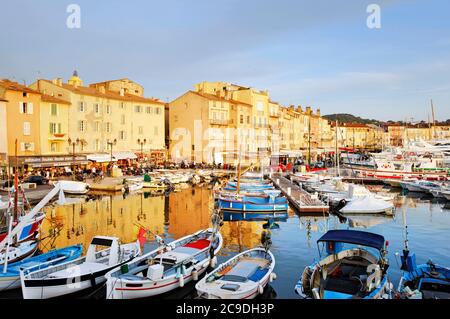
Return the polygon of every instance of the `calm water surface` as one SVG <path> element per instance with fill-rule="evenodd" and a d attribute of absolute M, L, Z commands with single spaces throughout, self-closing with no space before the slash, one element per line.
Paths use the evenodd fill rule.
<path fill-rule="evenodd" d="M 318 259 L 316 240 L 329 229 L 360 229 L 372 231 L 383 235 L 389 242 L 390 277 L 396 287 L 400 276 L 398 257 L 394 254 L 401 251 L 403 247 L 404 229 L 402 216 L 404 212 L 407 217 L 409 232 L 410 249 L 417 254 L 418 263 L 426 262 L 430 257 L 434 262 L 450 266 L 450 247 L 448 243 L 450 228 L 450 212 L 444 204 L 432 199 L 399 195 L 396 201 L 396 216 L 390 217 L 353 216 L 341 221 L 336 216 L 299 216 L 290 211 L 288 221 L 279 223 L 279 229 L 272 230 L 272 251 L 276 258 L 276 266 L 277 280 L 272 283 L 264 298 L 298 298 L 293 289 L 305 266 Z M 46 251 L 50 249 L 81 243 L 86 250 L 93 236 L 97 235 L 116 236 L 124 242 L 136 241 L 139 224 L 170 241 L 192 233 L 210 226 L 210 213 L 213 205 L 211 190 L 205 187 L 195 187 L 165 196 L 154 196 L 149 193 L 133 194 L 125 197 L 121 195 L 96 195 L 80 198 L 67 198 L 68 202 L 65 206 L 52 206 L 46 208 L 47 217 L 43 225 L 41 250 Z M 224 238 L 224 246 L 219 257 L 219 263 L 242 251 L 259 245 L 264 222 L 242 222 L 224 222 L 221 232 Z M 192 298 L 195 294 L 194 283 L 180 290 L 163 297 L 170 298 Z M 155 245 L 151 238 L 145 246 L 145 251 L 152 249 Z"/>

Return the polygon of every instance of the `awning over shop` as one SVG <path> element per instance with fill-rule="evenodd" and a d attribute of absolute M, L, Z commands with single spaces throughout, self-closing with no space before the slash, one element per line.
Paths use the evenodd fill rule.
<path fill-rule="evenodd" d="M 137 159 L 137 155 L 133 152 L 129 151 L 129 152 L 124 151 L 126 152 L 113 152 L 113 157 L 117 160 L 122 160 Z"/>
<path fill-rule="evenodd" d="M 300 150 L 281 150 L 277 153 L 279 154 L 272 154 L 272 156 L 287 156 L 291 158 L 303 157 L 303 152 Z"/>
<path fill-rule="evenodd" d="M 93 162 L 101 163 L 110 162 L 111 162 L 111 156 L 108 154 L 89 154 L 91 155 L 87 155 L 87 159 Z M 114 157 L 113 155 L 113 161 L 117 161 Z"/>

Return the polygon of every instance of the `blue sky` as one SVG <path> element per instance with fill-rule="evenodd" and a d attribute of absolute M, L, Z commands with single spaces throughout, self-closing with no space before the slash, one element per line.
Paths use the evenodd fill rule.
<path fill-rule="evenodd" d="M 270 91 L 272 99 L 285 105 L 320 106 L 322 114 L 349 113 L 369 118 L 403 120 L 426 120 L 430 109 L 430 98 L 434 101 L 437 121 L 450 118 L 450 2 L 446 0 L 423 1 L 417 0 L 348 0 L 344 1 L 258 0 L 167 0 L 163 1 L 73 0 L 17 0 L 3 3 L 0 10 L 0 27 L 4 32 L 0 33 L 0 77 L 31 83 L 38 77 L 67 79 L 75 68 L 86 83 L 127 77 L 143 85 L 147 96 L 154 96 L 166 101 L 174 99 L 200 81 L 226 81 Z M 381 6 L 381 29 L 370 29 L 366 27 L 367 5 L 375 2 Z M 81 6 L 81 29 L 66 28 L 66 8 L 71 2 Z"/>

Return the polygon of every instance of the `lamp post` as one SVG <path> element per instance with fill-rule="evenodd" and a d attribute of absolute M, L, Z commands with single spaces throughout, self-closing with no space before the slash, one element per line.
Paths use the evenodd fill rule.
<path fill-rule="evenodd" d="M 147 141 L 145 138 L 144 140 L 138 139 L 137 142 L 140 145 L 141 149 L 141 163 L 143 159 L 143 147 L 147 142 Z"/>
<path fill-rule="evenodd" d="M 72 147 L 73 165 L 72 170 L 73 180 L 75 180 L 75 149 L 76 145 L 79 145 L 81 141 L 80 140 L 78 137 L 76 140 L 72 140 L 69 136 L 68 141 L 69 145 L 73 146 Z"/>
<path fill-rule="evenodd" d="M 113 146 L 117 144 L 117 139 L 115 139 L 112 141 L 108 140 L 107 143 L 110 148 L 110 159 L 111 175 L 112 175 L 113 158 Z"/>

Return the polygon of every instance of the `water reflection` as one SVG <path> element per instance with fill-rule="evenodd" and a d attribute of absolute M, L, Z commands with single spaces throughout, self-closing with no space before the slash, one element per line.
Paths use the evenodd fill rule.
<path fill-rule="evenodd" d="M 389 257 L 392 265 L 389 273 L 395 285 L 401 273 L 395 263 L 395 252 L 400 252 L 403 247 L 403 235 L 402 210 L 406 210 L 410 234 L 410 246 L 417 253 L 419 263 L 425 262 L 430 258 L 439 263 L 446 265 L 450 264 L 450 250 L 445 240 L 450 228 L 450 220 L 444 203 L 409 194 L 400 194 L 395 198 L 396 216 L 392 217 L 367 215 L 353 215 L 342 218 L 321 215 L 299 216 L 290 210 L 288 220 L 279 222 L 279 229 L 272 229 L 272 237 L 273 245 L 271 249 L 275 256 L 277 265 L 275 271 L 279 278 L 271 284 L 271 288 L 263 298 L 297 298 L 292 289 L 304 268 L 318 258 L 316 242 L 327 230 L 353 228 L 365 230 L 381 234 L 390 241 Z M 145 193 L 131 194 L 125 198 L 121 195 L 100 195 L 85 197 L 67 198 L 68 202 L 65 206 L 51 206 L 46 208 L 47 217 L 43 225 L 41 250 L 46 250 L 81 243 L 86 249 L 94 235 L 118 236 L 123 242 L 131 242 L 136 240 L 138 231 L 137 223 L 170 241 L 179 238 L 210 226 L 210 217 L 213 206 L 212 191 L 206 188 L 197 187 L 166 195 Z M 224 241 L 224 245 L 218 260 L 222 262 L 240 252 L 260 245 L 261 234 L 267 225 L 267 221 L 225 221 L 221 229 Z M 183 298 L 192 295 L 194 284 L 167 297 L 171 298 Z M 154 247 L 154 243 L 150 242 L 146 245 L 146 251 Z"/>

